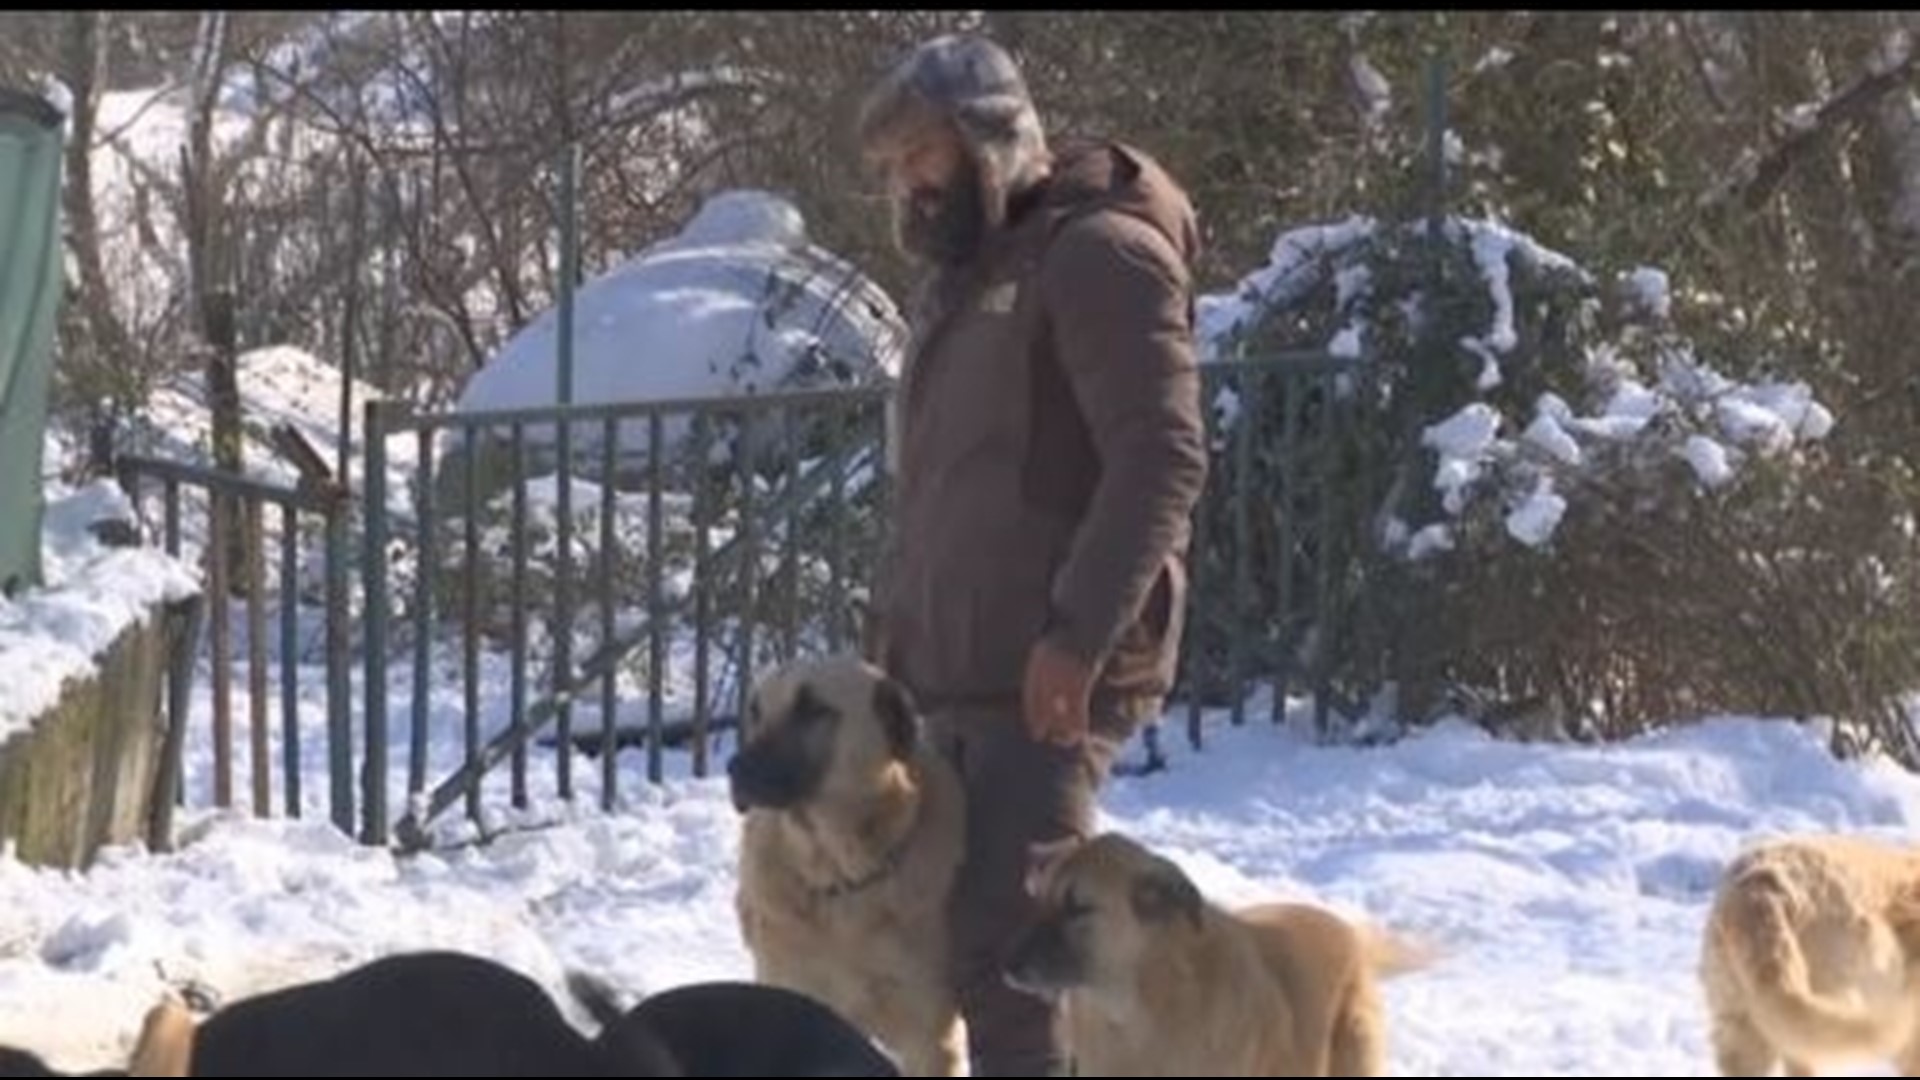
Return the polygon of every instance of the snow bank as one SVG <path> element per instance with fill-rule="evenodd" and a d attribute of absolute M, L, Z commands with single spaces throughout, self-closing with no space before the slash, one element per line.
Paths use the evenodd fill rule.
<path fill-rule="evenodd" d="M 90 528 L 104 520 L 131 521 L 133 510 L 117 486 L 104 480 L 70 492 L 50 492 L 43 530 L 45 585 L 12 598 L 0 598 L 0 703 L 0 743 L 58 703 L 68 680 L 90 675 L 99 656 L 130 626 L 150 614 L 154 605 L 192 596 L 200 586 L 193 569 L 153 548 L 106 546 Z"/>

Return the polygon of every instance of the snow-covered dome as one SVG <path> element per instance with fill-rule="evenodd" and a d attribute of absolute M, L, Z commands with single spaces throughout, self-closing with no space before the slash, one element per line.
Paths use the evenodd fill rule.
<path fill-rule="evenodd" d="M 734 190 L 720 193 L 705 202 L 695 216 L 669 244 L 678 247 L 720 247 L 764 244 L 790 249 L 799 249 L 807 243 L 804 218 L 790 202 L 770 193 L 754 190 Z"/>
<path fill-rule="evenodd" d="M 581 404 L 729 396 L 774 390 L 869 384 L 898 375 L 906 328 L 893 298 L 851 264 L 808 240 L 801 213 L 789 201 L 764 191 L 734 190 L 712 196 L 678 235 L 642 251 L 579 289 L 575 296 L 574 401 Z M 556 401 L 558 306 L 548 309 L 510 340 L 467 382 L 455 406 L 462 412 L 545 406 Z M 627 422 L 620 435 L 623 451 L 645 446 L 645 424 Z M 676 419 L 667 424 L 668 440 L 675 440 L 686 424 Z M 543 443 L 551 434 L 528 426 L 528 438 Z"/>

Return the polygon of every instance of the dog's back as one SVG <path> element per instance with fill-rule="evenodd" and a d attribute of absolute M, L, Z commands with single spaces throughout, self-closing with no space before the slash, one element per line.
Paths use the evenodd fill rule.
<path fill-rule="evenodd" d="M 1301 903 L 1264 903 L 1240 909 L 1235 915 L 1291 1006 L 1299 1043 L 1315 1060 L 1323 1060 L 1329 1076 L 1379 1076 L 1385 1070 L 1386 1010 L 1379 983 L 1383 979 L 1422 970 L 1439 958 L 1436 950 L 1371 923 L 1356 922 L 1316 905 Z"/>
<path fill-rule="evenodd" d="M 645 1071 L 608 1058 L 607 1052 L 569 1025 L 551 996 L 533 979 L 486 959 L 449 952 L 423 952 L 384 957 L 327 980 L 285 988 L 228 1005 L 202 1023 L 195 1041 L 192 1076 L 218 1077 L 403 1076 L 426 1077 L 621 1076 L 680 1075 L 675 1071 Z"/>
<path fill-rule="evenodd" d="M 1907 852 L 1846 836 L 1808 836 L 1754 846 L 1730 861 L 1714 897 L 1703 936 L 1700 976 L 1712 1021 L 1715 1052 L 1723 1075 L 1760 1075 L 1771 1064 L 1816 1068 L 1913 1054 L 1917 998 L 1909 973 L 1915 950 L 1915 890 L 1920 887 L 1920 861 Z"/>
<path fill-rule="evenodd" d="M 602 1026 L 601 1040 L 659 1039 L 687 1075 L 717 1077 L 894 1077 L 901 1073 L 859 1028 L 826 1005 L 807 995 L 771 985 L 726 980 L 685 985 L 647 996 L 631 1009 L 622 1010 L 607 985 L 586 975 L 569 975 L 568 987 Z"/>

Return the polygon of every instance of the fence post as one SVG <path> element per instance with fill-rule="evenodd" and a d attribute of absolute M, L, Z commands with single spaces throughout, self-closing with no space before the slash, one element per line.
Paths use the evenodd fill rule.
<path fill-rule="evenodd" d="M 387 550 L 389 531 L 387 496 L 387 407 L 378 399 L 366 401 L 363 420 L 364 456 L 364 506 L 363 559 L 365 680 L 365 751 L 362 779 L 364 811 L 361 840 L 368 845 L 384 844 L 388 831 L 387 623 L 389 616 Z"/>
<path fill-rule="evenodd" d="M 557 463 L 557 547 L 553 628 L 553 691 L 559 696 L 556 716 L 557 784 L 562 800 L 572 799 L 571 695 L 566 688 L 571 684 L 572 617 L 572 441 L 571 418 L 562 414 L 556 421 Z M 563 408 L 573 403 L 573 366 L 575 347 L 575 290 L 579 265 L 577 187 L 580 148 L 577 142 L 568 146 L 560 163 L 560 206 L 561 218 L 556 403 Z"/>
<path fill-rule="evenodd" d="M 349 697 L 351 690 L 349 661 L 350 645 L 348 518 L 352 503 L 344 483 L 330 492 L 325 518 L 325 539 L 326 667 L 328 687 L 328 747 L 331 821 L 343 834 L 352 835 L 355 815 L 352 779 L 352 726 Z"/>

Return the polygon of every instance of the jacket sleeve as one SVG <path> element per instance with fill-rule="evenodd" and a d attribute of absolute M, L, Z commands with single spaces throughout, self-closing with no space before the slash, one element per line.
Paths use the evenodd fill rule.
<path fill-rule="evenodd" d="M 1079 404 L 1100 461 L 1100 478 L 1066 561 L 1053 582 L 1049 640 L 1096 669 L 1103 664 L 1125 629 L 1138 615 L 1165 562 L 1190 529 L 1191 515 L 1205 485 L 1208 467 L 1200 399 L 1200 378 L 1192 333 L 1188 270 L 1171 243 L 1147 222 L 1106 211 L 1072 222 L 1056 237 L 1041 268 L 1040 285 L 1059 360 Z"/>

